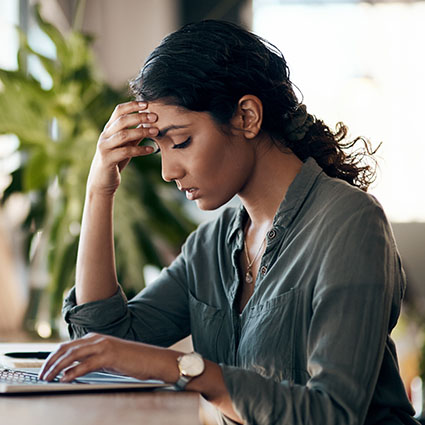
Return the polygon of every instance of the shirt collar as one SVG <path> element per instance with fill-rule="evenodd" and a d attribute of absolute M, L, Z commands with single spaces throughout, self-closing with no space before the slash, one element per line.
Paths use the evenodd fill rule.
<path fill-rule="evenodd" d="M 285 197 L 279 207 L 274 219 L 273 224 L 275 226 L 279 226 L 287 227 L 296 215 L 312 189 L 315 182 L 318 177 L 323 171 L 314 158 L 309 157 L 305 162 L 289 187 Z"/>
<path fill-rule="evenodd" d="M 291 222 L 301 207 L 312 188 L 317 178 L 323 171 L 314 159 L 310 157 L 305 161 L 300 170 L 289 187 L 285 197 L 278 209 L 273 222 L 273 226 L 280 226 L 287 227 Z M 228 243 L 237 235 L 242 237 L 244 221 L 247 213 L 242 204 L 237 209 L 232 222 L 229 223 L 227 238 L 226 239 Z"/>
<path fill-rule="evenodd" d="M 227 238 L 226 239 L 228 244 L 235 236 L 240 235 L 239 238 L 242 238 L 244 221 L 247 214 L 247 213 L 245 209 L 242 204 L 240 206 L 236 208 L 236 212 L 234 216 L 233 215 L 233 220 L 229 223 L 228 232 Z"/>

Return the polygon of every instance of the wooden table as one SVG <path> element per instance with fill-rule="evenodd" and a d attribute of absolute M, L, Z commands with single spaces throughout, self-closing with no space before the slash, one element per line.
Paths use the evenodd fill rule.
<path fill-rule="evenodd" d="M 140 424 L 147 425 L 180 425 L 200 425 L 199 412 L 199 394 L 187 392 L 178 393 L 162 391 L 150 392 L 129 392 L 51 395 L 0 396 L 0 421 L 2 425 L 136 425 Z"/>
<path fill-rule="evenodd" d="M 200 397 L 197 393 L 185 392 L 177 393 L 173 391 L 155 390 L 156 391 L 117 392 L 66 394 L 0 395 L 0 425 L 7 425 L 154 425 L 158 424 L 165 425 L 200 425 Z M 48 351 L 54 348 L 55 344 L 22 344 L 0 343 L 0 354 L 9 351 L 31 350 Z M 34 365 L 26 365 L 23 367 L 31 367 Z"/>

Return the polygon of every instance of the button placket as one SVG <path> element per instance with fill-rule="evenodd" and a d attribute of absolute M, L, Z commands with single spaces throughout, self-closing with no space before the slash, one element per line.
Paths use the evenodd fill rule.
<path fill-rule="evenodd" d="M 273 241 L 276 237 L 277 236 L 277 232 L 276 229 L 272 228 L 267 233 L 267 241 L 269 242 Z M 260 268 L 259 272 L 261 276 L 263 276 L 267 273 L 268 267 L 267 265 L 263 264 Z M 267 251 L 267 246 L 266 248 L 266 253 Z"/>

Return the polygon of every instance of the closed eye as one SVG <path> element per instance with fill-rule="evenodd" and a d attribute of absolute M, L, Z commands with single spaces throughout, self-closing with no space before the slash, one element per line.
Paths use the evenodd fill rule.
<path fill-rule="evenodd" d="M 191 142 L 191 137 L 189 137 L 183 142 L 178 144 L 174 144 L 172 147 L 172 149 L 183 149 L 189 146 Z M 161 150 L 158 145 L 154 140 L 150 139 L 145 139 L 144 141 L 148 142 L 148 145 L 152 146 L 156 150 L 151 154 L 156 154 L 160 153 Z"/>
<path fill-rule="evenodd" d="M 175 149 L 183 149 L 189 146 L 191 142 L 191 137 L 188 137 L 185 141 L 179 144 L 174 144 L 172 148 Z"/>

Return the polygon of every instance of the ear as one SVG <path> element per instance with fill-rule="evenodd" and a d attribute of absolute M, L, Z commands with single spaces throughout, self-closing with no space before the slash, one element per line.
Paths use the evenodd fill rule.
<path fill-rule="evenodd" d="M 247 139 L 253 139 L 258 135 L 261 129 L 263 114 L 263 106 L 261 101 L 256 95 L 245 95 L 239 99 L 237 108 L 231 120 L 232 132 L 240 134 L 242 132 Z"/>

